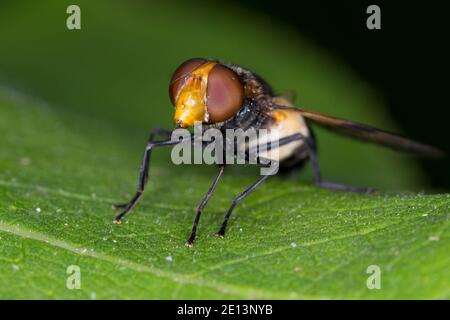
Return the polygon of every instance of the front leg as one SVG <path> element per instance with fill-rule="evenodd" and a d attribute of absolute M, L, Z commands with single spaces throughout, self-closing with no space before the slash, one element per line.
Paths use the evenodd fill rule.
<path fill-rule="evenodd" d="M 148 179 L 149 165 L 150 158 L 152 149 L 156 147 L 165 146 L 169 146 L 174 145 L 180 143 L 180 141 L 172 141 L 171 139 L 167 139 L 167 140 L 151 142 L 148 143 L 145 149 L 143 158 L 142 163 L 140 169 L 140 175 L 139 175 L 137 191 L 133 197 L 128 203 L 123 205 L 118 206 L 116 207 L 125 209 L 116 216 L 113 221 L 115 223 L 120 223 L 121 219 L 129 213 L 136 204 L 141 197 L 143 193 Z"/>
<path fill-rule="evenodd" d="M 158 135 L 164 137 L 164 139 L 168 139 L 171 137 L 172 131 L 168 129 L 162 128 L 157 127 L 150 130 L 148 143 L 150 144 L 151 143 L 155 141 L 154 138 Z M 123 209 L 127 208 L 130 202 L 126 202 L 128 203 L 118 204 L 111 205 L 114 210 Z"/>

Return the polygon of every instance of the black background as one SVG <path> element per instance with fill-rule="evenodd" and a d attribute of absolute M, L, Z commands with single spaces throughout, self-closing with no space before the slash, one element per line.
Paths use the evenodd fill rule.
<path fill-rule="evenodd" d="M 310 301 L 252 300 L 254 301 L 236 300 L 221 301 L 217 300 L 198 300 L 180 301 L 174 300 L 148 301 L 41 301 L 0 301 L 2 310 L 11 309 L 17 315 L 27 315 L 31 308 L 35 314 L 40 313 L 47 318 L 61 318 L 61 312 L 48 312 L 48 309 L 57 310 L 58 305 L 65 310 L 70 310 L 73 317 L 80 316 L 97 311 L 104 313 L 113 310 L 115 318 L 120 319 L 133 317 L 140 314 L 146 314 L 148 319 L 156 318 L 160 315 L 166 319 L 276 319 L 295 318 L 301 318 L 332 316 L 344 316 L 349 319 L 372 318 L 379 318 L 389 314 L 395 316 L 397 311 L 402 316 L 408 318 L 425 310 L 436 310 L 440 308 L 443 312 L 448 302 L 442 301 L 335 301 L 328 300 Z M 199 316 L 181 316 L 177 314 L 178 307 L 189 306 L 205 306 L 220 309 L 222 304 L 233 305 L 255 304 L 264 305 L 272 305 L 273 312 L 269 315 L 229 315 L 213 314 L 206 318 Z"/>
<path fill-rule="evenodd" d="M 449 140 L 450 114 L 450 61 L 449 38 L 450 10 L 444 1 L 413 2 L 409 1 L 305 1 L 235 0 L 237 4 L 259 11 L 269 17 L 289 26 L 338 57 L 353 69 L 357 74 L 383 93 L 390 114 L 405 134 L 423 142 L 435 145 L 450 154 Z M 429 177 L 431 184 L 442 189 L 450 189 L 450 162 L 448 158 L 439 160 L 422 159 L 418 160 Z M 381 8 L 381 30 L 368 30 L 366 26 L 367 7 L 373 3 Z"/>

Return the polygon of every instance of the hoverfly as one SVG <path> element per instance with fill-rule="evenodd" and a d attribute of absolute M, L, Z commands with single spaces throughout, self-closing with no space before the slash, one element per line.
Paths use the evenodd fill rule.
<path fill-rule="evenodd" d="M 323 180 L 321 176 L 315 140 L 309 124 L 310 121 L 328 129 L 356 138 L 404 151 L 431 156 L 437 156 L 441 154 L 439 150 L 431 146 L 416 142 L 392 133 L 365 125 L 307 110 L 294 107 L 290 101 L 280 96 L 275 96 L 270 86 L 260 77 L 251 71 L 238 65 L 223 63 L 214 59 L 195 58 L 186 61 L 177 68 L 170 81 L 169 90 L 170 99 L 175 108 L 174 122 L 176 128 L 189 128 L 199 121 L 207 127 L 212 126 L 222 131 L 239 128 L 268 128 L 277 132 L 279 139 L 277 148 L 279 148 L 278 159 L 279 163 L 293 165 L 309 160 L 311 161 L 315 184 L 319 187 L 357 192 L 367 192 L 369 188 L 359 188 L 334 182 Z M 162 146 L 172 146 L 180 142 L 171 139 L 171 130 L 157 128 L 152 131 L 143 156 L 137 190 L 132 199 L 126 204 L 115 205 L 114 208 L 123 210 L 112 220 L 117 223 L 131 211 L 143 194 L 148 179 L 150 155 L 153 149 Z M 225 164 L 218 165 L 218 173 L 198 207 L 190 235 L 186 243 L 187 246 L 193 246 L 201 214 L 224 172 Z M 235 206 L 258 187 L 270 175 L 261 175 L 257 180 L 233 200 L 225 216 L 217 235 L 224 237 L 229 218 Z M 165 140 L 154 140 L 155 135 L 167 136 Z"/>

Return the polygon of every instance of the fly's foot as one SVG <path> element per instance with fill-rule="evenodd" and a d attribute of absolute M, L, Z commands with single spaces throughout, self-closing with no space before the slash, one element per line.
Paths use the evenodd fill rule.
<path fill-rule="evenodd" d="M 194 241 L 196 237 L 196 228 L 194 227 L 189 238 L 186 242 L 185 245 L 190 248 L 194 247 L 193 246 Z"/>
<path fill-rule="evenodd" d="M 193 247 L 193 241 L 191 241 L 190 239 L 186 241 L 185 246 L 191 248 Z"/>
<path fill-rule="evenodd" d="M 221 228 L 216 234 L 217 237 L 224 238 L 225 234 L 225 229 L 226 231 L 225 227 L 221 227 Z"/>

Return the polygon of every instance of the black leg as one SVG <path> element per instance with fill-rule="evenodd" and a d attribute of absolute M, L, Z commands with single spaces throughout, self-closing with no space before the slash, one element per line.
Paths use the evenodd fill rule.
<path fill-rule="evenodd" d="M 315 182 L 317 186 L 324 188 L 336 190 L 348 191 L 362 193 L 368 193 L 374 190 L 370 188 L 360 187 L 356 187 L 344 184 L 328 181 L 322 180 L 321 175 L 319 162 L 317 156 L 317 151 L 315 142 L 313 137 L 309 137 L 305 139 L 305 140 L 309 155 L 312 167 Z"/>
<path fill-rule="evenodd" d="M 142 195 L 145 188 L 146 183 L 148 179 L 149 163 L 151 152 L 154 147 L 175 145 L 181 142 L 177 141 L 171 141 L 169 138 L 168 140 L 151 142 L 148 143 L 145 149 L 144 155 L 140 169 L 140 174 L 138 182 L 138 187 L 136 192 L 132 199 L 128 203 L 124 205 L 116 206 L 119 208 L 125 209 L 114 218 L 113 222 L 120 223 L 120 220 L 130 212 Z"/>
<path fill-rule="evenodd" d="M 228 221 L 234 209 L 237 205 L 238 203 L 244 199 L 251 193 L 267 179 L 270 175 L 269 174 L 260 176 L 256 182 L 248 187 L 247 189 L 234 199 L 231 205 L 225 215 L 224 218 L 223 222 L 220 229 L 217 234 L 218 236 L 223 237 L 225 234 L 226 229 Z"/>
<path fill-rule="evenodd" d="M 219 231 L 218 231 L 217 235 L 221 237 L 225 236 L 226 227 L 229 219 L 234 209 L 240 201 L 244 199 L 260 185 L 271 175 L 270 172 L 266 175 L 260 176 L 256 182 L 248 187 L 245 191 L 235 198 L 232 203 L 225 215 L 224 220 Z M 280 139 L 278 141 L 277 147 L 282 147 L 280 146 L 286 145 L 294 141 L 300 140 L 304 138 L 301 134 L 297 133 Z M 269 150 L 273 148 L 271 141 L 266 144 L 265 150 Z M 273 160 L 271 165 L 275 164 Z M 269 161 L 264 163 L 270 163 Z"/>
<path fill-rule="evenodd" d="M 199 222 L 201 214 L 203 210 L 213 193 L 218 183 L 218 182 L 222 176 L 224 171 L 225 165 L 220 165 L 219 168 L 219 172 L 203 199 L 198 207 L 197 211 L 192 228 L 191 234 L 189 238 L 186 243 L 186 246 L 192 247 L 193 243 L 195 239 L 196 235 L 197 226 Z"/>
<path fill-rule="evenodd" d="M 149 138 L 148 142 L 150 143 L 154 142 L 154 137 L 157 135 L 163 136 L 166 139 L 170 138 L 172 133 L 172 131 L 168 129 L 162 128 L 154 128 L 150 130 Z M 114 204 L 112 207 L 114 210 L 123 209 L 127 207 L 132 200 L 130 202 L 122 204 Z M 132 198 L 136 201 L 138 200 L 136 199 Z M 137 197 L 137 195 L 134 196 Z"/>

